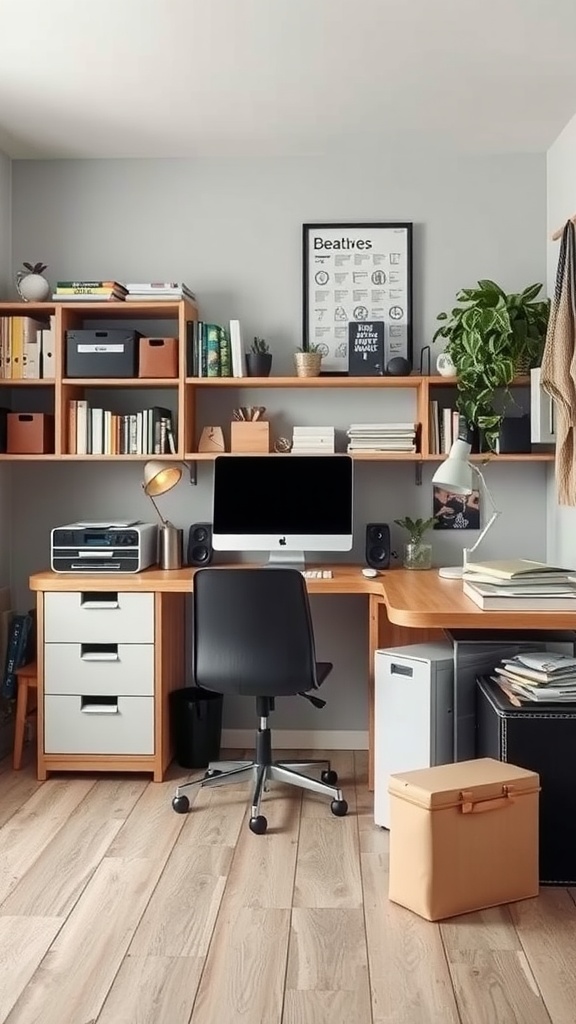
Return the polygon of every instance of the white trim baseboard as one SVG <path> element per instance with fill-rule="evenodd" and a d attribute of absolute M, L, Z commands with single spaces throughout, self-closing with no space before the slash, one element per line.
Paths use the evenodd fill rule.
<path fill-rule="evenodd" d="M 276 729 L 272 730 L 273 749 L 337 750 L 363 750 L 368 749 L 368 732 L 361 730 L 289 730 Z M 255 730 L 243 729 L 222 729 L 222 746 L 226 748 L 239 749 L 251 749 L 254 745 Z"/>

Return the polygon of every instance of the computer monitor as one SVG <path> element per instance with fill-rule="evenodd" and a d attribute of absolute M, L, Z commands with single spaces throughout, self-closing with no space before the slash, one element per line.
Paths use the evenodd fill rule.
<path fill-rule="evenodd" d="M 353 541 L 353 461 L 349 455 L 317 455 L 272 454 L 259 456 L 229 455 L 216 457 L 214 467 L 213 510 L 213 548 L 218 551 L 269 551 L 269 565 L 289 565 L 303 569 L 307 552 L 337 552 L 351 550 Z"/>

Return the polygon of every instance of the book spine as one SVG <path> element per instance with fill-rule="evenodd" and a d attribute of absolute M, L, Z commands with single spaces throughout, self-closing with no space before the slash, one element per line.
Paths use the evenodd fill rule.
<path fill-rule="evenodd" d="M 223 327 L 219 326 L 218 328 L 220 367 L 220 377 L 228 377 L 232 376 L 230 341 L 226 331 Z"/>
<path fill-rule="evenodd" d="M 221 375 L 220 368 L 220 348 L 219 329 L 217 325 L 213 324 L 205 324 L 206 336 L 206 377 L 218 377 Z"/>

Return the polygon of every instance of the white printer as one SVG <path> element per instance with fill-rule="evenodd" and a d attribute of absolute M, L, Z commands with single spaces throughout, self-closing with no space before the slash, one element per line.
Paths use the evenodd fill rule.
<path fill-rule="evenodd" d="M 136 521 L 98 522 L 78 522 L 55 528 L 51 532 L 51 567 L 53 571 L 63 573 L 107 574 L 122 573 L 137 573 L 156 563 L 158 547 L 158 529 L 156 525 Z"/>

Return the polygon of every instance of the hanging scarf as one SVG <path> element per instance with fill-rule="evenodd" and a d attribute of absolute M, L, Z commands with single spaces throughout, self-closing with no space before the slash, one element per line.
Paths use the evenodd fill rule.
<path fill-rule="evenodd" d="M 541 367 L 541 387 L 551 398 L 554 404 L 556 431 L 556 458 L 555 465 L 557 498 L 560 505 L 576 506 L 576 467 L 575 463 L 576 399 L 576 228 L 570 220 L 563 230 L 558 264 L 554 299 L 552 303 Z"/>

